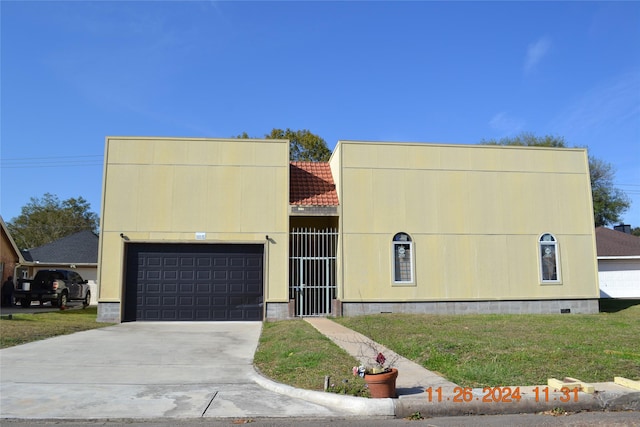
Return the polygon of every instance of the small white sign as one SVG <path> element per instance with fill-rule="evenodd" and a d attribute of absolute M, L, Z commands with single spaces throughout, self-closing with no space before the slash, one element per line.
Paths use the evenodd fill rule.
<path fill-rule="evenodd" d="M 206 233 L 202 232 L 196 232 L 195 235 L 195 239 L 198 240 L 206 240 Z"/>

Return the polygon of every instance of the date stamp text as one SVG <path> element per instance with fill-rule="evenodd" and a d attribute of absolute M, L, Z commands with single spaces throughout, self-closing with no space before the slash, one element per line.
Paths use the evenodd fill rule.
<path fill-rule="evenodd" d="M 453 395 L 444 395 L 442 387 L 433 388 L 431 387 L 425 389 L 428 402 L 442 402 L 449 401 L 455 403 L 467 403 L 476 401 L 486 403 L 495 403 L 499 402 L 506 403 L 519 402 L 523 396 L 519 387 L 501 387 L 484 387 L 481 394 L 477 392 L 475 394 L 473 388 L 469 387 L 455 387 L 453 390 Z M 578 394 L 579 390 L 577 387 L 572 389 L 564 387 L 558 390 L 547 387 L 534 387 L 532 391 L 535 402 L 552 402 L 554 401 L 566 403 L 571 401 L 578 402 Z"/>

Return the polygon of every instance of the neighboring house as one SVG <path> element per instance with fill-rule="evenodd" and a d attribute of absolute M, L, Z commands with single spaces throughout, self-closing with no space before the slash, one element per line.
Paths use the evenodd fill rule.
<path fill-rule="evenodd" d="M 70 269 L 76 271 L 89 282 L 91 294 L 91 305 L 97 304 L 98 288 L 97 290 L 98 250 L 99 237 L 90 230 L 84 230 L 62 238 L 36 248 L 22 251 L 25 262 L 19 268 L 20 277 L 33 277 L 38 270 L 45 269 Z"/>
<path fill-rule="evenodd" d="M 25 262 L 23 256 L 12 237 L 2 217 L 0 215 L 1 242 L 0 240 L 0 275 L 3 283 L 7 280 L 9 276 L 14 276 L 14 284 L 16 281 L 16 267 Z"/>
<path fill-rule="evenodd" d="M 108 137 L 106 141 L 100 240 L 98 321 L 177 320 L 256 320 L 388 312 L 433 313 L 591 313 L 599 311 L 596 248 L 587 154 L 584 149 L 339 141 L 328 163 L 289 162 L 289 141 L 280 140 Z"/>
<path fill-rule="evenodd" d="M 640 298 L 640 237 L 599 226 L 596 231 L 598 270 L 600 289 L 600 297 L 605 298 Z"/>

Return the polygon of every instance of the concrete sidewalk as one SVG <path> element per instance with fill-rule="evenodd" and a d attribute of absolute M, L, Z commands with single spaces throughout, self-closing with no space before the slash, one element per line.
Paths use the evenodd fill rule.
<path fill-rule="evenodd" d="M 612 382 L 594 383 L 596 392 L 591 394 L 582 392 L 573 393 L 565 393 L 544 385 L 483 388 L 463 388 L 430 371 L 360 334 L 326 318 L 306 318 L 305 320 L 363 364 L 371 364 L 371 343 L 389 359 L 396 359 L 394 365 L 399 371 L 397 382 L 398 399 L 368 399 L 372 401 L 387 401 L 379 403 L 387 409 L 390 401 L 393 405 L 393 415 L 397 417 L 405 417 L 418 412 L 424 415 L 435 416 L 448 416 L 481 414 L 537 413 L 561 408 L 566 411 L 636 410 L 640 412 L 640 391 L 620 386 Z"/>

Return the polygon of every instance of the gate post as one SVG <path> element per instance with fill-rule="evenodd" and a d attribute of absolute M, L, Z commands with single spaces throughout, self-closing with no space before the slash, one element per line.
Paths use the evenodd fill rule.
<path fill-rule="evenodd" d="M 293 319 L 294 318 L 296 317 L 295 302 L 295 300 L 294 299 L 290 299 L 288 304 L 289 318 Z"/>
<path fill-rule="evenodd" d="M 335 317 L 341 317 L 343 316 L 342 309 L 342 301 L 337 299 L 333 299 L 332 302 L 332 312 Z"/>

